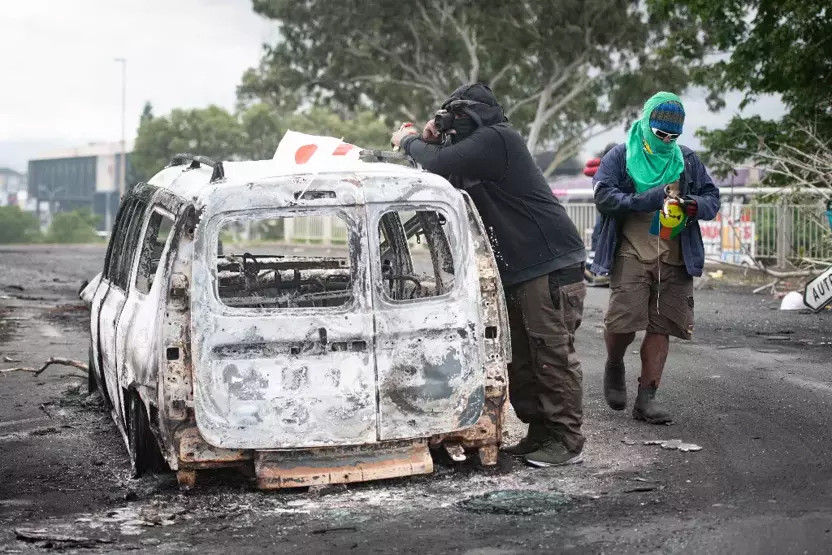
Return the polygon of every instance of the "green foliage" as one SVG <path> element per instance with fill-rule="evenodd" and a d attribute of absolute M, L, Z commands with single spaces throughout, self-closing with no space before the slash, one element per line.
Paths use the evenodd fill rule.
<path fill-rule="evenodd" d="M 34 214 L 22 211 L 18 206 L 4 206 L 0 208 L 0 244 L 17 243 L 25 243 L 34 242 L 38 240 L 40 236 L 39 225 L 36 217 Z"/>
<path fill-rule="evenodd" d="M 334 3 L 327 0 L 254 0 L 255 11 L 280 23 L 281 39 L 266 50 L 258 68 L 247 71 L 237 92 L 241 103 L 263 102 L 276 106 L 295 106 L 304 98 L 317 105 L 356 111 L 366 108 L 383 117 L 388 127 L 401 120 L 425 121 L 451 90 L 466 82 L 488 81 L 518 129 L 527 133 L 530 150 L 577 143 L 596 133 L 634 117 L 646 98 L 659 89 L 682 91 L 687 83 L 686 66 L 677 52 L 666 47 L 669 34 L 686 23 L 673 17 L 650 20 L 636 2 L 617 0 L 563 0 L 548 2 L 533 0 L 418 0 L 410 3 L 385 0 L 350 0 Z M 684 54 L 693 58 L 702 53 L 692 48 Z"/>
<path fill-rule="evenodd" d="M 96 228 L 99 218 L 88 210 L 84 209 L 70 212 L 62 212 L 55 214 L 50 225 L 45 237 L 45 241 L 51 243 L 88 243 L 100 240 L 96 234 Z"/>
<path fill-rule="evenodd" d="M 716 55 L 703 59 L 691 69 L 695 82 L 708 88 L 710 105 L 716 109 L 724 105 L 722 94 L 735 89 L 744 93 L 742 108 L 764 94 L 779 94 L 790 112 L 780 121 L 735 117 L 724 130 L 705 130 L 700 135 L 712 159 L 718 161 L 722 171 L 734 164 L 748 161 L 771 166 L 771 157 L 792 159 L 779 166 L 786 173 L 800 173 L 800 166 L 817 153 L 830 151 L 826 145 L 832 138 L 832 13 L 828 0 L 786 0 L 762 2 L 758 0 L 649 0 L 648 5 L 654 18 L 671 17 L 686 19 L 690 24 L 671 38 L 672 47 L 680 49 L 708 50 Z M 783 177 L 772 174 L 770 179 L 784 181 Z"/>
<path fill-rule="evenodd" d="M 173 156 L 178 153 L 195 153 L 221 160 L 233 158 L 238 152 L 245 141 L 243 130 L 237 118 L 218 106 L 210 106 L 203 109 L 174 109 L 169 116 L 145 118 L 141 121 L 134 149 L 132 161 L 141 180 L 147 180 L 169 163 Z"/>
<path fill-rule="evenodd" d="M 272 157 L 280 140 L 288 129 L 313 134 L 335 136 L 364 147 L 379 147 L 389 142 L 389 131 L 384 122 L 368 111 L 361 111 L 355 114 L 339 115 L 326 108 L 312 107 L 305 112 L 285 114 L 267 103 L 258 103 L 241 108 L 239 115 L 233 115 L 215 105 L 205 109 L 175 110 L 167 117 L 142 117 L 131 162 L 141 180 L 145 181 L 166 166 L 175 154 L 184 152 L 203 155 L 220 160 L 267 159 Z"/>

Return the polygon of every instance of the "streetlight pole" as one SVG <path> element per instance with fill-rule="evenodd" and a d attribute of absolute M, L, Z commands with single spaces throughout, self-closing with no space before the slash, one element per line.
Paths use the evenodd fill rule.
<path fill-rule="evenodd" d="M 120 199 L 125 194 L 126 186 L 126 143 L 125 139 L 126 103 L 126 68 L 127 62 L 126 58 L 115 58 L 114 61 L 121 63 L 122 69 L 121 122 L 121 151 L 120 170 L 119 193 Z M 109 208 L 109 201 L 106 206 Z"/>

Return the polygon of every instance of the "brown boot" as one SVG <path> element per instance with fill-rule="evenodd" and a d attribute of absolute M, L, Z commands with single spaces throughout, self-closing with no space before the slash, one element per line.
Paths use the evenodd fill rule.
<path fill-rule="evenodd" d="M 665 424 L 672 422 L 672 418 L 668 412 L 659 405 L 655 398 L 657 387 L 643 387 L 639 386 L 637 398 L 632 413 L 634 419 L 646 421 L 651 424 Z"/>
<path fill-rule="evenodd" d="M 503 451 L 511 455 L 518 456 L 523 456 L 536 451 L 548 436 L 547 430 L 544 425 L 537 423 L 533 423 L 529 425 L 528 434 L 515 445 L 504 449 Z"/>
<path fill-rule="evenodd" d="M 607 360 L 605 365 L 604 380 L 604 397 L 609 407 L 615 410 L 625 410 L 627 402 L 627 396 L 625 374 L 625 367 L 623 362 L 614 363 Z"/>

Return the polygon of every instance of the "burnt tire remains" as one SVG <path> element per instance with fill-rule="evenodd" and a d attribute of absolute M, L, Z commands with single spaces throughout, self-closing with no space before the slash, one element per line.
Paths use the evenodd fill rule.
<path fill-rule="evenodd" d="M 151 430 L 146 409 L 139 395 L 134 391 L 129 391 L 128 395 L 127 408 L 127 432 L 133 477 L 138 477 L 149 472 L 158 472 L 166 470 L 167 466 L 161 454 L 157 441 Z"/>

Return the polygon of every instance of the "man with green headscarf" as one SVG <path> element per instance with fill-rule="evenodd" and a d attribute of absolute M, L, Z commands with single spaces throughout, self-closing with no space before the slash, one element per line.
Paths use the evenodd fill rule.
<path fill-rule="evenodd" d="M 615 410 L 625 410 L 627 402 L 624 356 L 638 331 L 646 331 L 641 347 L 641 373 L 632 417 L 654 424 L 671 422 L 671 415 L 656 402 L 656 392 L 663 373 L 671 335 L 686 340 L 693 336 L 693 276 L 701 276 L 704 264 L 704 248 L 698 221 L 714 219 L 720 209 L 719 192 L 702 163 L 693 151 L 676 143 L 683 130 L 685 114 L 681 99 L 673 93 L 659 92 L 645 103 L 642 117 L 632 125 L 626 144 L 618 145 L 605 155 L 593 179 L 596 206 L 603 216 L 592 271 L 598 275 L 611 274 L 609 309 L 605 317 L 605 339 L 607 350 L 603 388 L 606 403 Z"/>

